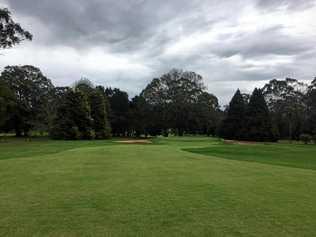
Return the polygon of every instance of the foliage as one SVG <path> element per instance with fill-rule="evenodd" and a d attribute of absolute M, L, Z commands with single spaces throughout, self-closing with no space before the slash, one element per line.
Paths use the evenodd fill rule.
<path fill-rule="evenodd" d="M 10 48 L 24 40 L 32 40 L 32 34 L 22 28 L 18 23 L 14 22 L 12 18 L 11 13 L 7 8 L 0 8 L 0 48 Z"/>
<path fill-rule="evenodd" d="M 239 140 L 245 138 L 245 134 L 246 130 L 245 128 L 246 110 L 246 104 L 244 98 L 241 93 L 239 89 L 238 89 L 232 99 L 227 110 L 227 113 L 226 118 L 222 121 L 220 130 L 219 131 L 219 135 L 223 138 L 228 139 Z"/>
<path fill-rule="evenodd" d="M 312 140 L 312 136 L 308 134 L 301 134 L 300 136 L 300 140 L 306 144 L 310 143 Z"/>
<path fill-rule="evenodd" d="M 247 107 L 246 113 L 245 134 L 245 139 L 253 141 L 275 141 L 275 134 L 273 134 L 273 127 L 268 108 L 261 90 L 256 88 L 251 96 L 249 103 Z"/>
<path fill-rule="evenodd" d="M 135 96 L 130 103 L 130 115 L 129 113 L 131 127 L 133 131 L 132 132 L 136 137 L 140 137 L 142 135 L 148 135 L 148 129 L 149 125 L 148 121 L 150 113 L 149 109 L 149 105 L 146 101 L 142 96 Z"/>
<path fill-rule="evenodd" d="M 86 78 L 82 78 L 82 79 L 76 82 L 74 88 L 76 90 L 82 92 L 88 101 L 90 107 L 93 127 L 96 139 L 105 139 L 111 137 L 111 129 L 109 121 L 108 110 L 108 104 L 107 99 L 104 88 L 100 86 L 96 88 L 91 81 Z"/>
<path fill-rule="evenodd" d="M 112 132 L 114 136 L 127 136 L 129 132 L 129 102 L 128 95 L 127 93 L 116 88 L 112 89 L 113 88 L 108 88 L 105 90 L 105 94 L 109 101 L 110 107 L 110 120 L 111 124 Z"/>
<path fill-rule="evenodd" d="M 90 95 L 89 97 L 91 109 L 91 116 L 93 120 L 93 127 L 95 134 L 95 138 L 98 139 L 102 139 L 109 138 L 111 135 L 111 130 L 109 122 L 106 108 L 106 104 L 105 99 L 106 101 L 105 95 L 99 90 L 95 89 Z"/>
<path fill-rule="evenodd" d="M 9 66 L 5 68 L 1 75 L 0 80 L 7 84 L 9 88 L 14 94 L 14 99 L 15 103 L 14 110 L 10 114 L 9 123 L 6 125 L 8 130 L 13 129 L 15 130 L 17 136 L 21 136 L 22 132 L 26 135 L 34 128 L 42 128 L 43 130 L 47 130 L 48 124 L 48 110 L 51 93 L 53 91 L 54 87 L 50 80 L 43 75 L 39 68 L 27 65 L 25 66 Z"/>
<path fill-rule="evenodd" d="M 302 134 L 305 117 L 305 113 L 304 112 L 306 107 L 304 101 L 304 97 L 306 93 L 307 85 L 303 83 L 299 82 L 295 79 L 288 78 L 284 80 L 272 80 L 267 84 L 263 88 L 263 93 L 267 102 L 269 108 L 271 112 L 272 120 L 275 126 L 278 130 L 280 137 L 282 138 L 299 139 L 299 135 Z"/>
<path fill-rule="evenodd" d="M 316 135 L 316 78 L 311 84 L 308 89 L 308 91 L 305 96 L 306 107 L 306 115 L 305 132 L 312 133 L 310 134 Z"/>
<path fill-rule="evenodd" d="M 199 75 L 193 72 L 190 72 L 174 69 L 168 73 L 163 75 L 159 78 L 153 79 L 142 92 L 141 95 L 150 107 L 152 118 L 150 128 L 152 135 L 160 134 L 164 131 L 171 129 L 175 131 L 178 135 L 182 136 L 185 132 L 190 133 L 194 133 L 200 130 L 208 131 L 213 130 L 213 121 L 205 121 L 205 120 L 210 118 L 210 120 L 216 116 L 216 111 L 218 108 L 218 102 L 216 97 L 205 92 L 205 87 L 203 83 L 203 78 Z"/>
<path fill-rule="evenodd" d="M 13 93 L 8 86 L 4 81 L 0 80 L 0 131 L 3 130 L 5 131 L 8 130 L 4 127 L 3 127 L 8 121 L 10 117 L 10 110 L 11 112 L 14 108 L 15 102 L 14 94 Z"/>
<path fill-rule="evenodd" d="M 0 79 L 0 127 L 2 131 L 9 132 L 14 130 L 17 136 L 26 135 L 33 131 L 44 133 L 51 130 L 55 138 L 74 139 L 89 139 L 93 138 L 102 139 L 112 136 L 155 136 L 160 135 L 167 136 L 171 133 L 181 136 L 185 134 L 205 134 L 211 136 L 216 134 L 226 139 L 264 141 L 276 141 L 279 137 L 297 139 L 304 133 L 316 134 L 316 84 L 315 79 L 310 87 L 293 79 L 287 79 L 283 81 L 272 80 L 261 90 L 255 89 L 252 95 L 243 94 L 238 90 L 224 112 L 221 110 L 216 96 L 207 92 L 201 76 L 193 72 L 188 72 L 174 69 L 158 78 L 152 80 L 141 93 L 130 101 L 127 93 L 116 88 L 95 87 L 88 79 L 84 78 L 74 83 L 73 87 L 56 87 L 43 75 L 39 69 L 32 66 L 8 66 L 2 73 Z M 78 106 L 70 102 L 65 103 L 65 96 L 71 92 L 78 93 L 74 98 Z M 63 115 L 67 110 L 71 111 L 67 119 L 63 122 Z M 84 119 L 75 121 L 74 117 Z M 64 135 L 68 131 L 70 136 Z"/>
<path fill-rule="evenodd" d="M 70 140 L 81 139 L 92 139 L 95 135 L 92 129 L 92 117 L 91 119 L 89 104 L 86 97 L 82 92 L 78 91 L 69 90 L 62 96 L 62 100 L 61 104 L 57 107 L 57 111 L 56 116 L 54 120 L 53 125 L 51 132 L 51 136 L 56 139 L 66 139 Z"/>

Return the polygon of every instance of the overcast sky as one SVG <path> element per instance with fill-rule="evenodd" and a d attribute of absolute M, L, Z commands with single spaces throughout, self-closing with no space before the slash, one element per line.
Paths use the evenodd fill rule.
<path fill-rule="evenodd" d="M 38 67 L 57 85 L 69 85 L 82 77 L 87 77 L 96 84 L 122 88 L 132 96 L 140 92 L 152 78 L 157 77 L 173 68 L 195 71 L 203 76 L 209 92 L 214 93 L 220 100 L 221 105 L 227 103 L 237 88 L 247 92 L 273 78 L 293 77 L 302 80 L 312 80 L 316 75 L 316 0 L 141 0 L 0 0 L 0 7 L 7 7 L 12 11 L 15 20 L 34 35 L 33 42 L 24 42 L 19 46 L 9 50 L 2 50 L 0 58 L 0 66 L 30 64 Z"/>

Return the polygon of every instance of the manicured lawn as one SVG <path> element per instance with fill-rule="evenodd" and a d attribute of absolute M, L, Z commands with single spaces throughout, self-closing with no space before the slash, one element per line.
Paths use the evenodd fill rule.
<path fill-rule="evenodd" d="M 216 139 L 184 137 L 180 138 L 157 139 L 148 145 L 119 144 L 115 141 L 53 141 L 45 139 L 36 139 L 28 142 L 11 138 L 5 143 L 0 143 L 0 236 L 296 236 L 316 236 L 316 146 L 278 144 L 274 145 L 225 145 Z"/>
<path fill-rule="evenodd" d="M 316 145 L 309 145 L 287 144 L 263 144 L 255 145 L 220 144 L 200 148 L 184 149 L 184 150 L 195 153 L 202 154 L 214 157 L 218 157 L 227 159 L 245 161 L 256 162 L 275 165 L 279 165 L 299 168 L 310 169 L 316 170 Z"/>

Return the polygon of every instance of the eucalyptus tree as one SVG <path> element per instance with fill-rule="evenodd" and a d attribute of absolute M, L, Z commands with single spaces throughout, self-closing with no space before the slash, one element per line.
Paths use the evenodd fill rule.
<path fill-rule="evenodd" d="M 281 138 L 298 139 L 302 131 L 304 126 L 306 106 L 304 98 L 307 91 L 307 85 L 294 79 L 287 78 L 284 80 L 272 80 L 264 86 L 262 90 L 271 113 L 272 118 L 273 122 L 278 130 Z"/>
<path fill-rule="evenodd" d="M 153 125 L 156 129 L 152 129 L 157 133 L 162 133 L 170 129 L 175 130 L 178 135 L 182 136 L 186 132 L 190 132 L 193 126 L 198 130 L 197 126 L 193 125 L 195 116 L 198 116 L 196 107 L 205 105 L 205 103 L 200 103 L 206 89 L 204 85 L 202 76 L 194 72 L 193 72 L 174 69 L 158 78 L 153 79 L 142 92 L 141 95 L 150 106 L 151 105 Z"/>

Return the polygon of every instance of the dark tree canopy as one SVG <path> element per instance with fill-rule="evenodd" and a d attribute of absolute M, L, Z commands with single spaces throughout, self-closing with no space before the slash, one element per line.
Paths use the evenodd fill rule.
<path fill-rule="evenodd" d="M 15 102 L 14 94 L 13 94 L 12 90 L 10 90 L 9 86 L 2 80 L 0 80 L 0 130 L 8 132 L 8 129 L 7 129 L 3 126 L 9 121 L 10 117 L 10 112 L 14 110 Z"/>
<path fill-rule="evenodd" d="M 110 105 L 110 119 L 112 130 L 113 135 L 116 136 L 127 136 L 129 131 L 129 102 L 128 95 L 127 93 L 116 88 L 112 89 L 113 88 L 108 88 L 104 91 L 109 101 Z"/>
<path fill-rule="evenodd" d="M 105 94 L 104 88 L 100 87 L 96 88 L 90 80 L 86 78 L 82 78 L 82 79 L 76 82 L 73 88 L 77 91 L 80 91 L 85 96 L 89 103 L 91 113 L 92 121 L 92 125 L 95 135 L 95 139 L 103 139 L 111 137 L 111 129 L 108 116 L 108 108 L 107 98 Z"/>
<path fill-rule="evenodd" d="M 154 79 L 146 88 L 141 94 L 145 98 L 147 102 L 153 105 L 162 104 L 173 104 L 178 103 L 183 104 L 192 103 L 197 101 L 198 97 L 202 93 L 205 88 L 203 82 L 203 78 L 199 75 L 193 72 L 188 72 L 176 69 L 172 69 L 169 73 L 163 75 L 158 79 Z"/>
<path fill-rule="evenodd" d="M 149 105 L 142 96 L 135 96 L 130 103 L 130 110 L 129 115 L 132 132 L 136 137 L 140 137 L 142 135 L 146 135 L 146 137 L 149 133 L 150 124 L 149 119 L 150 111 L 150 107 Z"/>
<path fill-rule="evenodd" d="M 91 114 L 93 121 L 93 128 L 95 132 L 95 138 L 98 139 L 102 139 L 109 138 L 111 135 L 111 129 L 108 117 L 106 105 L 106 98 L 104 94 L 99 90 L 95 90 L 89 95 L 89 99 L 91 108 Z"/>
<path fill-rule="evenodd" d="M 206 130 L 208 126 L 199 126 L 197 116 L 202 112 L 200 122 L 207 111 L 214 114 L 215 106 L 217 109 L 217 98 L 211 94 L 206 95 L 205 88 L 202 77 L 196 73 L 173 69 L 168 73 L 163 75 L 159 78 L 154 79 L 143 91 L 141 95 L 151 107 L 152 120 L 154 121 L 151 126 L 153 131 L 156 133 L 165 133 L 166 130 L 173 129 L 179 135 L 183 135 L 184 132 L 193 132 L 194 129 L 197 133 L 199 129 Z M 200 106 L 205 106 L 209 108 L 197 108 Z"/>
<path fill-rule="evenodd" d="M 219 112 L 220 110 L 217 97 L 207 92 L 203 92 L 198 98 L 197 102 L 192 104 L 191 109 L 189 113 L 188 119 L 189 121 L 187 131 L 192 134 L 196 133 L 209 135 L 215 135 L 216 127 L 218 126 L 219 118 Z"/>
<path fill-rule="evenodd" d="M 22 28 L 18 23 L 14 22 L 12 18 L 11 13 L 7 8 L 1 9 L 0 7 L 0 48 L 10 48 L 24 40 L 32 40 L 32 34 Z"/>
<path fill-rule="evenodd" d="M 308 133 L 313 135 L 316 136 L 316 77 L 311 84 L 308 89 L 308 91 L 305 97 L 306 105 L 307 105 L 306 112 L 306 122 L 304 130 L 305 133 Z"/>
<path fill-rule="evenodd" d="M 47 127 L 48 122 L 47 117 L 49 99 L 54 87 L 50 80 L 44 76 L 38 68 L 28 65 L 24 66 L 9 66 L 5 68 L 1 75 L 0 80 L 7 84 L 10 90 L 14 93 L 15 103 L 14 109 L 10 115 L 8 127 L 15 130 L 17 136 L 22 135 L 22 131 L 26 135 L 33 127 Z"/>
<path fill-rule="evenodd" d="M 261 90 L 256 88 L 250 98 L 246 113 L 246 128 L 245 135 L 247 140 L 256 141 L 275 141 L 275 135 L 274 135 L 272 123 L 268 107 L 265 100 Z"/>
<path fill-rule="evenodd" d="M 304 116 L 305 114 L 304 112 L 305 108 L 304 97 L 307 89 L 307 85 L 303 83 L 299 82 L 295 79 L 288 78 L 284 80 L 272 80 L 267 84 L 263 88 L 263 93 L 264 95 L 271 113 L 273 123 L 279 134 L 281 138 L 298 139 L 303 129 L 303 121 L 305 120 Z"/>
<path fill-rule="evenodd" d="M 227 110 L 227 114 L 225 119 L 223 120 L 220 129 L 220 133 L 219 131 L 220 136 L 226 139 L 233 139 L 237 140 L 244 139 L 245 137 L 245 126 L 246 104 L 244 98 L 241 93 L 239 89 L 238 89 L 232 99 Z"/>
<path fill-rule="evenodd" d="M 92 117 L 91 119 L 89 104 L 86 97 L 82 92 L 78 91 L 68 90 L 62 97 L 61 104 L 58 106 L 56 116 L 54 120 L 51 132 L 51 136 L 56 139 L 69 139 L 73 140 L 78 139 L 90 139 L 94 138 L 94 134 L 92 128 Z"/>

